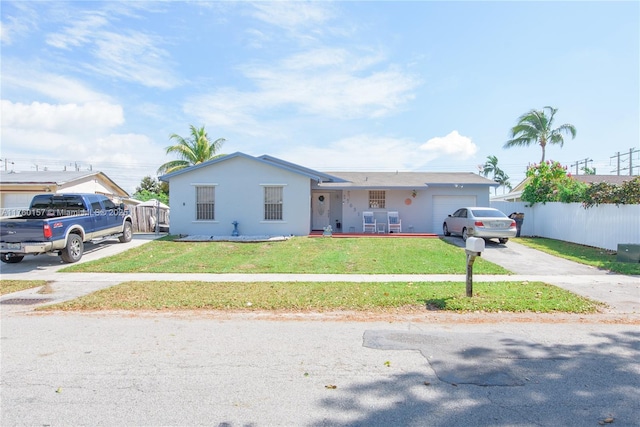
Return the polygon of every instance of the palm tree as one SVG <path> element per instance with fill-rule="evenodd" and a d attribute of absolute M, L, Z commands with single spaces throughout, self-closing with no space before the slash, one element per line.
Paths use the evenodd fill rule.
<path fill-rule="evenodd" d="M 498 160 L 496 156 L 491 155 L 487 156 L 487 160 L 484 165 L 481 165 L 482 170 L 482 174 L 488 178 L 489 174 L 493 174 L 493 180 L 501 185 L 510 185 L 509 180 L 508 182 L 509 177 L 498 167 Z M 495 193 L 497 194 L 497 188 L 494 189 Z"/>
<path fill-rule="evenodd" d="M 498 160 L 496 156 L 487 156 L 487 160 L 484 165 L 480 166 L 482 167 L 482 172 L 483 176 L 488 177 L 489 174 L 493 173 L 494 179 L 498 170 L 499 171 L 500 170 L 498 166 L 497 167 Z"/>
<path fill-rule="evenodd" d="M 510 130 L 511 139 L 505 143 L 503 148 L 510 148 L 516 146 L 528 146 L 534 143 L 538 143 L 542 149 L 542 157 L 541 162 L 545 162 L 545 151 L 547 144 L 558 144 L 562 147 L 564 143 L 563 134 L 570 134 L 573 140 L 576 135 L 576 130 L 574 126 L 570 124 L 564 124 L 555 129 L 552 129 L 554 119 L 557 109 L 547 106 L 542 111 L 532 110 L 519 117 L 517 125 Z"/>
<path fill-rule="evenodd" d="M 509 176 L 505 174 L 502 170 L 498 170 L 500 171 L 494 176 L 494 181 L 501 185 L 498 185 L 503 187 L 503 195 L 505 192 L 507 188 L 510 192 L 512 190 L 512 186 L 509 180 Z M 497 195 L 497 187 L 495 191 Z"/>
<path fill-rule="evenodd" d="M 211 142 L 203 125 L 200 129 L 190 124 L 190 137 L 184 138 L 179 135 L 175 134 L 170 135 L 170 140 L 176 140 L 177 144 L 166 147 L 166 154 L 177 153 L 180 159 L 170 161 L 160 166 L 157 172 L 159 175 L 169 173 L 191 166 L 199 164 L 220 156 L 222 154 L 217 154 L 225 140 L 224 138 L 219 138 Z"/>

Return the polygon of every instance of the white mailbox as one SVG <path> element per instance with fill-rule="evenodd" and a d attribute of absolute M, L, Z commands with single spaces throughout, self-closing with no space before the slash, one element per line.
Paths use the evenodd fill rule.
<path fill-rule="evenodd" d="M 485 242 L 483 238 L 468 237 L 466 241 L 466 249 L 467 251 L 479 253 L 484 251 L 485 247 Z"/>

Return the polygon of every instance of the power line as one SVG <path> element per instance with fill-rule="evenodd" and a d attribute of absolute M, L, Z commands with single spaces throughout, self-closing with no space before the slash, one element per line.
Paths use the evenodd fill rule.
<path fill-rule="evenodd" d="M 610 172 L 616 172 L 617 175 L 620 175 L 624 171 L 629 171 L 628 175 L 631 176 L 633 175 L 633 170 L 637 167 L 640 171 L 640 164 L 634 166 L 633 161 L 633 155 L 636 153 L 640 153 L 639 149 L 630 148 L 628 153 L 621 154 L 620 152 L 617 152 L 616 155 L 610 157 L 610 160 L 616 158 L 616 168 Z M 623 167 L 622 163 L 628 163 L 628 166 Z"/>

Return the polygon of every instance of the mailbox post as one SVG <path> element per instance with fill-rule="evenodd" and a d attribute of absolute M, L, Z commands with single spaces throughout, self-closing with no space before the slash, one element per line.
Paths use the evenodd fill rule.
<path fill-rule="evenodd" d="M 465 248 L 467 264 L 466 271 L 466 297 L 472 297 L 473 293 L 473 265 L 475 258 L 481 255 L 485 248 L 485 242 L 483 238 L 468 237 L 466 241 L 466 246 Z"/>

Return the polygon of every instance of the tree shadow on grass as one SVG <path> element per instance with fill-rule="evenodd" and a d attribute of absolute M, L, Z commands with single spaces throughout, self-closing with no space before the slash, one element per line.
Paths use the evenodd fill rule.
<path fill-rule="evenodd" d="M 637 366 L 640 355 L 640 332 L 594 333 L 590 335 L 596 343 L 563 345 L 543 345 L 517 337 L 500 334 L 439 334 L 390 331 L 367 331 L 363 340 L 366 347 L 390 350 L 419 350 L 434 371 L 429 377 L 419 372 L 394 373 L 380 380 L 365 382 L 340 390 L 335 397 L 324 399 L 320 404 L 334 416 L 313 425 L 320 426 L 470 426 L 515 426 L 598 425 L 614 419 L 615 425 L 640 426 L 640 403 L 637 398 L 640 388 L 640 371 Z M 481 380 L 485 374 L 497 381 L 491 385 Z"/>
<path fill-rule="evenodd" d="M 438 311 L 445 310 L 447 306 L 447 301 L 452 299 L 451 297 L 448 297 L 444 298 L 435 298 L 424 300 L 423 301 L 425 308 L 429 311 Z"/>

